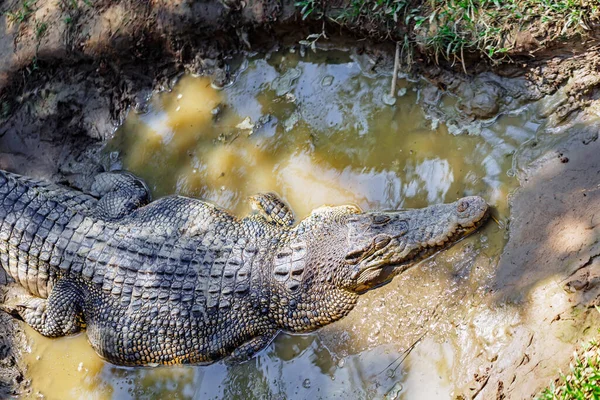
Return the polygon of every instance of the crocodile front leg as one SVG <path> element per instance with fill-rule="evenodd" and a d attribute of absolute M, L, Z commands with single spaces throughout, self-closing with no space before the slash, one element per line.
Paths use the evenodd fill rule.
<path fill-rule="evenodd" d="M 295 222 L 294 214 L 285 202 L 274 193 L 259 193 L 248 198 L 251 207 L 261 215 L 265 217 L 267 221 L 274 223 L 280 226 L 289 227 L 293 226 Z"/>
<path fill-rule="evenodd" d="M 41 334 L 48 337 L 58 337 L 76 333 L 85 327 L 82 309 L 83 296 L 81 292 L 73 283 L 66 280 L 59 280 L 53 289 L 48 299 L 38 298 L 26 292 L 21 286 L 14 284 L 9 289 L 8 299 L 4 304 L 0 304 L 0 310 L 16 315 Z"/>
<path fill-rule="evenodd" d="M 151 201 L 151 195 L 147 186 L 143 180 L 128 172 L 122 171 L 117 172 L 106 172 L 97 175 L 91 188 L 91 194 L 100 198 L 97 204 L 94 214 L 99 217 L 106 220 L 117 220 L 129 214 L 137 208 L 147 204 Z"/>

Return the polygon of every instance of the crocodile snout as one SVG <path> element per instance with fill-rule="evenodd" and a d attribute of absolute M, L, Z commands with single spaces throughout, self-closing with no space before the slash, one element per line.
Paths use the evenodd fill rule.
<path fill-rule="evenodd" d="M 462 227 L 466 228 L 474 226 L 479 222 L 486 218 L 489 211 L 489 206 L 485 200 L 478 196 L 468 196 L 457 201 L 456 206 L 457 218 L 458 222 Z"/>

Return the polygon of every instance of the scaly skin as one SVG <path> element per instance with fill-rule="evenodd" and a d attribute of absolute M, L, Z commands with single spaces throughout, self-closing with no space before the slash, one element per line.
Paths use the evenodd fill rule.
<path fill-rule="evenodd" d="M 91 344 L 100 355 L 116 365 L 145 365 L 212 362 L 226 357 L 234 361 L 245 360 L 267 345 L 279 331 L 308 332 L 342 318 L 352 310 L 360 293 L 384 283 L 425 257 L 471 233 L 486 219 L 488 206 L 480 197 L 468 197 L 451 204 L 435 205 L 424 209 L 389 212 L 363 212 L 352 206 L 319 208 L 294 227 L 292 214 L 285 204 L 271 194 L 254 196 L 253 201 L 259 213 L 239 219 L 212 205 L 195 199 L 178 196 L 165 197 L 147 204 L 150 198 L 144 183 L 133 175 L 124 173 L 105 173 L 98 176 L 92 189 L 92 195 L 0 171 L 0 263 L 21 288 L 21 293 L 0 307 L 20 317 L 43 335 L 53 337 L 75 333 L 85 327 Z"/>

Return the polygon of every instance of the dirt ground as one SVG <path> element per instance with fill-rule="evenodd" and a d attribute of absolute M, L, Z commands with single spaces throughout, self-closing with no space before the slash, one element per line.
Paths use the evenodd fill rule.
<path fill-rule="evenodd" d="M 22 13 L 22 20 L 15 20 L 14 12 L 22 9 L 22 1 L 8 0 L 0 5 L 0 152 L 0 168 L 68 184 L 85 190 L 92 175 L 101 170 L 99 150 L 131 108 L 142 108 L 151 91 L 169 88 L 184 71 L 211 75 L 217 85 L 228 83 L 231 57 L 243 51 L 270 49 L 278 44 L 293 44 L 322 28 L 302 23 L 291 1 L 135 1 L 58 2 L 51 0 L 37 0 L 34 11 Z M 566 368 L 577 343 L 596 334 L 600 316 L 595 309 L 600 291 L 600 147 L 597 128 L 579 128 L 578 121 L 588 122 L 597 116 L 600 58 L 591 42 L 585 47 L 559 42 L 539 51 L 534 58 L 515 58 L 513 63 L 495 67 L 478 62 L 468 66 L 472 74 L 467 76 L 456 67 L 432 65 L 417 57 L 411 70 L 435 83 L 441 91 L 449 91 L 459 96 L 463 119 L 451 122 L 461 131 L 473 123 L 562 90 L 563 95 L 546 107 L 549 126 L 563 124 L 572 126 L 567 135 L 519 176 L 522 186 L 511 199 L 510 239 L 499 264 L 493 296 L 499 304 L 518 305 L 527 316 L 526 322 L 511 333 L 512 342 L 497 359 L 489 362 L 473 396 L 479 398 L 529 398 L 556 376 L 558 368 Z M 27 391 L 18 352 L 24 345 L 24 336 L 10 317 L 0 313 L 0 399 Z M 371 57 L 374 67 L 391 70 L 393 43 L 345 40 Z M 556 299 L 554 304 L 545 304 L 541 299 Z M 0 287 L 6 281 L 0 273 Z"/>
<path fill-rule="evenodd" d="M 516 399 L 531 398 L 556 378 L 558 367 L 566 372 L 568 363 L 578 345 L 597 337 L 600 324 L 600 315 L 595 308 L 600 302 L 600 145 L 597 139 L 600 126 L 583 130 L 570 132 L 569 139 L 557 145 L 540 160 L 529 168 L 521 178 L 522 186 L 511 199 L 510 237 L 497 268 L 492 296 L 494 306 L 519 308 L 523 322 L 512 328 L 499 356 L 486 366 L 484 385 L 480 389 L 478 398 Z"/>

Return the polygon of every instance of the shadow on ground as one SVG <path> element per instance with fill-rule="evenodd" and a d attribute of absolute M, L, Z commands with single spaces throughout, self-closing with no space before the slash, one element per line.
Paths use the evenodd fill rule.
<path fill-rule="evenodd" d="M 521 316 L 520 324 L 511 328 L 509 342 L 491 364 L 488 378 L 479 398 L 489 398 L 495 395 L 511 398 L 530 398 L 557 377 L 559 368 L 565 371 L 576 346 L 598 336 L 600 314 L 594 307 L 600 303 L 600 143 L 597 139 L 599 128 L 597 124 L 581 130 L 569 131 L 569 138 L 532 165 L 522 178 L 522 186 L 512 197 L 510 237 L 497 268 L 492 285 L 492 295 L 496 308 L 516 308 Z"/>

